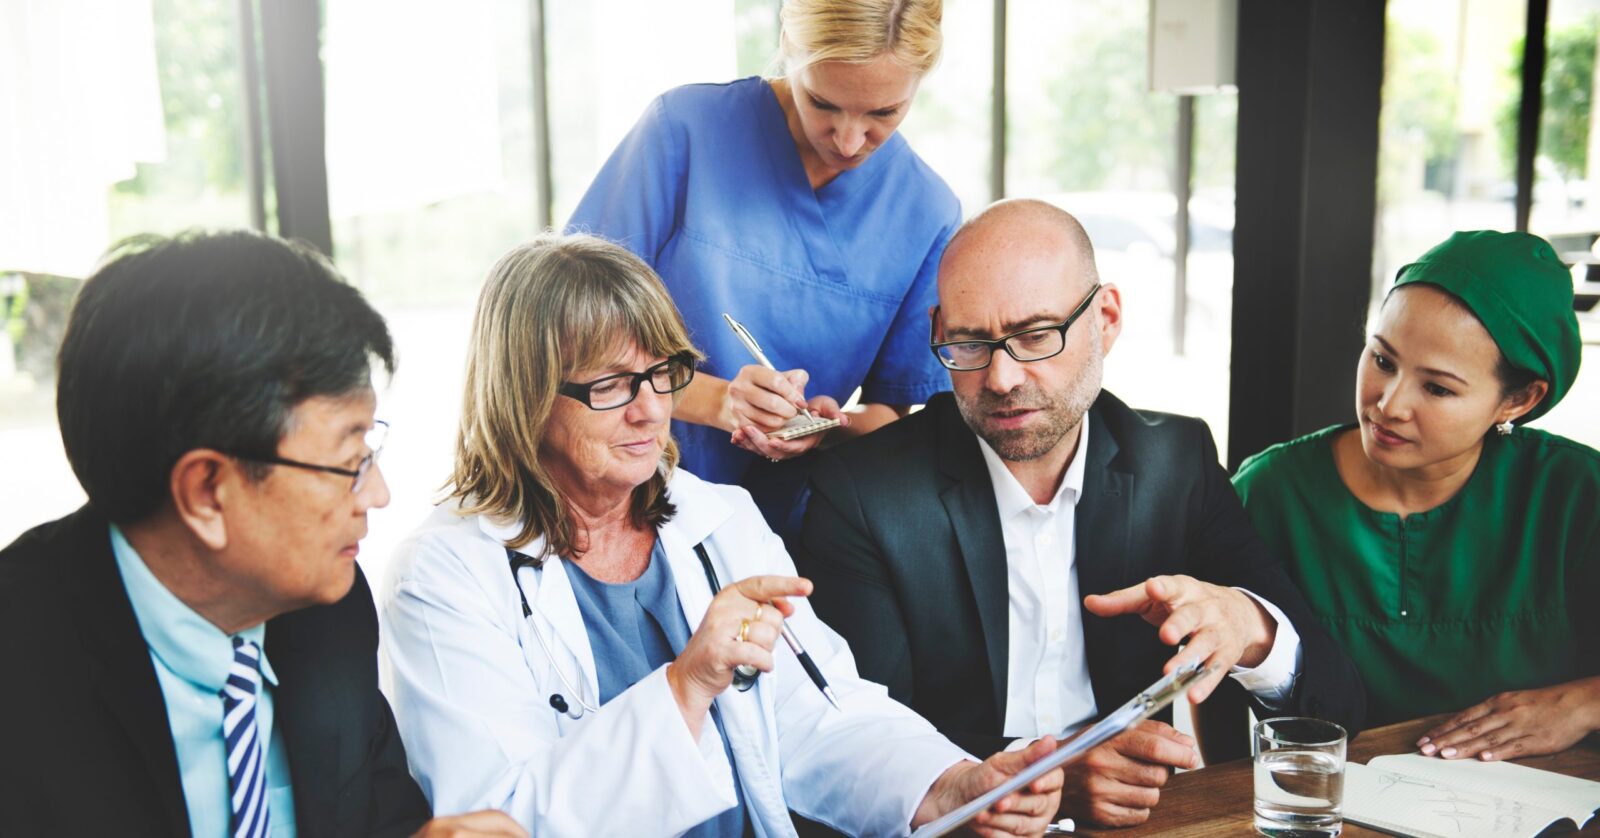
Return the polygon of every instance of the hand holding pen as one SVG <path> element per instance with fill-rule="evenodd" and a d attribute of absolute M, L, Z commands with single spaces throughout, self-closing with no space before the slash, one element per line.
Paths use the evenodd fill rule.
<path fill-rule="evenodd" d="M 772 653 L 778 637 L 782 636 L 810 679 L 836 709 L 840 708 L 835 694 L 817 666 L 784 621 L 794 613 L 794 606 L 785 599 L 789 596 L 809 596 L 813 583 L 801 577 L 773 576 L 754 576 L 723 587 L 705 547 L 695 546 L 710 589 L 717 592 L 693 636 L 667 674 L 686 717 L 705 708 L 730 685 L 748 689 L 759 671 L 771 672 L 775 665 Z M 687 687 L 698 687 L 697 691 L 679 689 L 679 681 L 697 674 L 708 677 L 686 682 Z M 694 660 L 711 665 L 700 670 L 686 665 L 695 651 Z M 684 664 L 682 672 L 673 671 Z"/>
<path fill-rule="evenodd" d="M 793 596 L 808 596 L 812 590 L 812 583 L 804 578 L 785 576 L 755 576 L 740 581 L 722 589 L 712 600 L 700 622 L 683 649 L 666 671 L 667 681 L 691 732 L 697 736 L 713 701 L 732 685 L 737 666 L 752 666 L 764 673 L 775 668 L 774 650 L 783 617 L 794 614 L 794 607 L 786 598 Z"/>
<path fill-rule="evenodd" d="M 848 426 L 849 418 L 841 410 L 836 400 L 828 396 L 816 396 L 806 401 L 803 394 L 810 375 L 803 369 L 779 371 L 746 328 L 725 312 L 724 317 L 746 350 L 757 363 L 744 366 L 728 384 L 725 408 L 733 444 L 774 461 L 791 458 L 809 450 L 821 441 L 821 436 L 784 440 L 767 436 L 797 414 L 810 418 L 815 414 L 840 420 L 840 426 Z"/>

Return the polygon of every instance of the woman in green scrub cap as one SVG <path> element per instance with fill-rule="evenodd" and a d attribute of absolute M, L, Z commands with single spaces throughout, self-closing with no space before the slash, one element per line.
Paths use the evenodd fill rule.
<path fill-rule="evenodd" d="M 1358 362 L 1354 424 L 1337 426 L 1273 447 L 1245 461 L 1233 481 L 1259 533 L 1282 554 L 1318 617 L 1349 651 L 1367 683 L 1369 719 L 1375 726 L 1445 711 L 1456 713 L 1417 743 L 1425 755 L 1492 760 L 1561 751 L 1600 726 L 1600 451 L 1524 425 L 1560 401 L 1578 374 L 1581 352 L 1570 275 L 1547 242 L 1528 233 L 1460 232 L 1401 270 Z"/>

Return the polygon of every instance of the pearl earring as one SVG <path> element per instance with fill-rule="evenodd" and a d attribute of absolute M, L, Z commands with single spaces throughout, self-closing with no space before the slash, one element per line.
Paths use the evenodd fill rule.
<path fill-rule="evenodd" d="M 1503 437 L 1508 436 L 1513 432 L 1514 426 L 1511 420 L 1496 424 L 1494 427 L 1498 435 Z"/>

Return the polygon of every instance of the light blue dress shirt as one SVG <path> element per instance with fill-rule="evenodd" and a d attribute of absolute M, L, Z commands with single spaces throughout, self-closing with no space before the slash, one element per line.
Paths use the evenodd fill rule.
<path fill-rule="evenodd" d="M 119 529 L 113 525 L 110 534 L 113 551 L 137 621 L 148 647 L 168 713 L 192 834 L 196 838 L 229 835 L 231 813 L 225 743 L 222 731 L 223 703 L 219 696 L 233 661 L 232 638 L 181 601 L 157 579 Z M 261 659 L 263 686 L 256 709 L 258 736 L 267 742 L 267 784 L 273 837 L 294 838 L 296 831 L 290 773 L 280 730 L 274 727 L 273 688 L 278 682 L 263 648 Z M 260 624 L 237 634 L 243 639 L 263 646 L 265 626 Z"/>

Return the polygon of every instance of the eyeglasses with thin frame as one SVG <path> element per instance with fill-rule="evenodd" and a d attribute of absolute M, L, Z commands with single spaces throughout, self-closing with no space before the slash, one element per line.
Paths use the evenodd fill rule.
<path fill-rule="evenodd" d="M 668 358 L 638 373 L 626 372 L 607 376 L 587 382 L 563 382 L 559 389 L 560 394 L 573 398 L 593 410 L 599 411 L 620 408 L 634 401 L 642 385 L 648 381 L 652 390 L 659 394 L 669 394 L 682 389 L 692 380 L 694 373 L 694 357 L 684 352 Z"/>
<path fill-rule="evenodd" d="M 334 474 L 352 478 L 351 494 L 359 493 L 366 484 L 375 463 L 381 454 L 388 434 L 389 426 L 385 420 L 375 420 L 373 427 L 366 432 L 363 440 L 368 452 L 353 469 L 307 463 L 278 456 L 257 456 L 223 452 L 236 459 L 266 464 L 279 465 Z"/>
<path fill-rule="evenodd" d="M 991 364 L 994 350 L 1001 347 L 1015 360 L 1023 363 L 1044 360 L 1059 354 L 1064 350 L 1067 329 L 1087 311 L 1092 301 L 1103 285 L 1097 283 L 1061 323 L 1025 329 L 994 339 L 973 339 L 939 342 L 933 340 L 938 328 L 938 309 L 934 313 L 933 332 L 930 336 L 930 348 L 944 366 L 953 371 L 972 371 L 984 369 Z"/>

